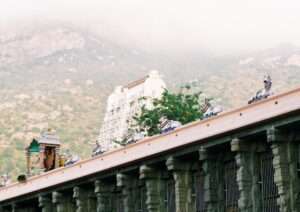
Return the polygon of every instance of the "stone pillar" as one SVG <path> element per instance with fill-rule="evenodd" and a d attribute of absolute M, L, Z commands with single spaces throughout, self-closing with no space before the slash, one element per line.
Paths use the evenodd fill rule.
<path fill-rule="evenodd" d="M 81 188 L 77 186 L 73 188 L 73 197 L 75 201 L 76 208 L 76 212 L 88 212 L 88 192 L 82 188 Z"/>
<path fill-rule="evenodd" d="M 12 207 L 12 211 L 10 212 L 18 212 L 19 211 L 17 205 L 16 204 L 12 204 L 11 209 Z"/>
<path fill-rule="evenodd" d="M 252 179 L 254 175 L 253 170 L 252 163 L 253 165 L 253 157 L 252 148 L 251 144 L 247 144 L 246 142 L 239 139 L 233 139 L 231 143 L 231 151 L 236 152 L 236 157 L 235 155 L 236 163 L 238 168 L 237 173 L 237 180 L 240 196 L 238 202 L 239 211 L 242 212 L 252 212 L 253 210 L 252 191 L 253 179 Z"/>
<path fill-rule="evenodd" d="M 207 211 L 208 212 L 218 212 L 218 189 L 219 191 L 218 184 L 218 180 L 217 161 L 217 157 L 214 157 L 213 154 L 210 154 L 207 149 L 202 148 L 199 152 L 200 160 L 202 163 L 203 172 L 204 176 L 204 200 L 206 205 Z"/>
<path fill-rule="evenodd" d="M 290 185 L 291 205 L 291 212 L 300 212 L 300 147 L 299 140 L 293 139 L 289 142 L 288 149 L 288 159 L 290 174 Z M 292 135 L 295 136 L 295 135 L 296 134 Z"/>
<path fill-rule="evenodd" d="M 65 196 L 67 195 L 60 193 L 62 192 L 53 192 L 52 195 L 52 203 L 54 204 L 54 208 L 56 211 L 57 212 L 73 212 L 75 211 L 74 208 L 72 201 L 71 195 L 69 196 Z"/>
<path fill-rule="evenodd" d="M 275 173 L 274 174 L 274 181 L 277 186 L 278 190 L 279 198 L 277 199 L 277 203 L 279 206 L 281 212 L 290 212 L 291 208 L 290 201 L 291 203 L 290 190 L 290 175 L 289 171 L 288 148 L 288 138 L 286 134 L 273 127 L 267 130 L 267 140 L 271 145 L 273 156 L 273 165 Z"/>
<path fill-rule="evenodd" d="M 39 208 L 40 207 L 42 212 L 52 212 L 53 210 L 52 202 L 50 197 L 46 196 L 44 196 L 40 195 L 38 199 L 39 204 Z"/>
<path fill-rule="evenodd" d="M 116 176 L 116 178 L 117 186 L 121 188 L 122 197 L 123 201 L 124 212 L 128 212 L 133 210 L 134 207 L 133 200 L 134 202 L 132 193 L 131 195 L 132 185 L 132 181 L 128 175 L 120 173 L 119 172 Z"/>
<path fill-rule="evenodd" d="M 52 201 L 56 210 L 56 212 L 66 212 L 64 205 L 63 195 L 61 193 L 57 192 L 53 192 L 52 195 Z"/>
<path fill-rule="evenodd" d="M 140 179 L 144 180 L 145 181 L 146 189 L 146 203 L 148 212 L 162 212 L 163 210 L 163 202 L 161 194 L 162 184 L 161 180 L 161 176 L 158 170 L 156 170 L 156 169 L 146 165 L 142 165 L 140 168 Z"/>
<path fill-rule="evenodd" d="M 172 172 L 175 182 L 175 194 L 176 212 L 190 212 L 194 211 L 194 209 L 192 203 L 192 178 L 190 170 L 191 168 L 191 163 L 183 163 L 185 162 L 179 160 L 172 157 L 169 157 L 166 163 L 168 170 Z"/>
<path fill-rule="evenodd" d="M 106 185 L 103 181 L 99 180 L 95 181 L 95 191 L 97 202 L 97 212 L 109 212 L 113 210 L 111 209 L 109 199 L 111 195 L 110 196 L 110 191 L 108 185 Z"/>

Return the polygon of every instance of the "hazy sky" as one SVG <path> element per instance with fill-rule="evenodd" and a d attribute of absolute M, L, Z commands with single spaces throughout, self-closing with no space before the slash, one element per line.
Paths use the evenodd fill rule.
<path fill-rule="evenodd" d="M 294 0 L 180 0 L 75 0 L 0 0 L 0 25 L 5 26 L 15 22 L 10 22 L 17 20 L 52 20 L 69 21 L 92 29 L 112 38 L 155 48 L 163 47 L 172 48 L 198 48 L 203 47 L 222 52 L 229 50 L 243 50 L 270 47 L 282 43 L 288 42 L 300 45 L 300 0 Z"/>

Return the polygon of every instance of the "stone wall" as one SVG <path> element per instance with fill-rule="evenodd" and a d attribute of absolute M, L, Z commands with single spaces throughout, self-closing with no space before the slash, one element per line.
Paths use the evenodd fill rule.
<path fill-rule="evenodd" d="M 271 126 L 263 133 L 252 136 L 232 138 L 223 143 L 208 147 L 200 145 L 192 151 L 180 154 L 174 152 L 151 162 L 146 160 L 133 165 L 129 165 L 127 169 L 121 169 L 115 170 L 111 173 L 100 174 L 87 179 L 83 179 L 68 185 L 58 186 L 42 192 L 0 204 L 0 212 L 129 212 L 261 212 L 267 209 L 271 212 L 300 212 L 300 152 L 298 132 L 290 129 L 278 129 Z M 232 163 L 230 167 L 225 165 L 228 161 Z"/>

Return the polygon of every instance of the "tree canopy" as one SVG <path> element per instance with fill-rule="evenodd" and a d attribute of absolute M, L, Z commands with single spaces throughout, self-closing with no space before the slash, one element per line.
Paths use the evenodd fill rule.
<path fill-rule="evenodd" d="M 184 124 L 194 121 L 198 119 L 201 119 L 203 115 L 200 97 L 201 92 L 193 93 L 185 93 L 181 92 L 177 93 L 173 93 L 167 90 L 166 89 L 163 93 L 161 98 L 157 99 L 153 99 L 153 103 L 152 107 L 148 108 L 144 105 L 142 107 L 140 113 L 135 115 L 133 118 L 136 123 L 132 126 L 139 132 L 143 132 L 150 136 L 161 133 L 160 122 L 161 118 L 165 118 L 169 120 L 178 121 Z"/>

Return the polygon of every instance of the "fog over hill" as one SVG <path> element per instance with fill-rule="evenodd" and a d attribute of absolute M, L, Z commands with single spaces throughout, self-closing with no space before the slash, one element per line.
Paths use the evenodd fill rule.
<path fill-rule="evenodd" d="M 182 84 L 191 81 L 197 80 L 205 94 L 214 97 L 216 101 L 227 109 L 239 106 L 245 105 L 247 101 L 262 85 L 262 79 L 265 74 L 270 74 L 273 79 L 275 92 L 280 92 L 300 85 L 300 48 L 289 44 L 284 44 L 270 49 L 238 55 L 226 56 L 215 56 L 205 50 L 177 52 L 172 53 L 148 51 L 121 44 L 80 28 L 63 25 L 53 25 L 12 31 L 1 33 L 0 41 L 0 173 L 7 171 L 13 174 L 24 172 L 25 164 L 25 154 L 24 149 L 33 137 L 49 127 L 55 129 L 61 138 L 64 149 L 68 148 L 77 153 L 83 158 L 89 157 L 92 148 L 91 144 L 95 141 L 99 131 L 107 96 L 117 84 L 125 84 L 143 76 L 153 69 L 157 69 L 163 76 L 169 88 L 175 90 Z"/>

